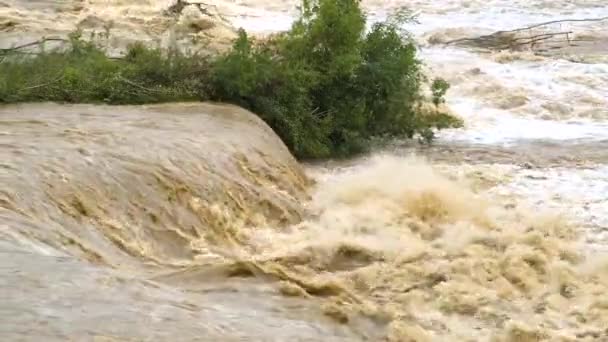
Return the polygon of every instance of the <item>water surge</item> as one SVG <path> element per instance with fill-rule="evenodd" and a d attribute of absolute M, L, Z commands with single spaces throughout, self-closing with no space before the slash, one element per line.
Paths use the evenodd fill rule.
<path fill-rule="evenodd" d="M 608 10 L 603 1 L 363 1 L 372 18 L 383 18 L 390 9 L 406 4 L 418 11 L 420 24 L 408 26 L 419 43 L 429 74 L 445 77 L 452 83 L 447 105 L 465 120 L 465 129 L 442 131 L 435 146 L 426 149 L 403 142 L 356 160 L 301 165 L 296 162 L 273 132 L 252 114 L 233 106 L 217 104 L 184 104 L 115 107 L 83 105 L 27 104 L 0 108 L 0 293 L 9 294 L 0 306 L 0 337 L 31 340 L 102 339 L 133 340 L 196 340 L 202 337 L 215 340 L 450 341 L 601 341 L 608 339 L 608 285 L 607 126 L 608 70 L 601 44 L 575 55 L 538 55 L 528 51 L 482 52 L 464 47 L 442 46 L 441 41 L 514 28 L 558 18 L 603 16 Z M 191 25 L 196 17 L 166 16 L 167 3 L 159 1 L 113 2 L 112 10 L 90 13 L 100 2 L 77 8 L 68 0 L 49 15 L 45 1 L 32 2 L 30 12 L 10 0 L 0 0 L 0 28 L 7 43 L 21 32 L 48 34 L 43 22 L 54 15 L 61 19 L 63 34 L 79 22 L 99 24 L 124 13 L 114 32 L 129 39 L 185 32 L 183 42 L 204 32 Z M 218 3 L 216 8 L 234 23 L 259 34 L 288 28 L 294 13 L 294 2 L 263 3 L 252 1 Z M 602 41 L 606 22 L 559 27 Z M 26 26 L 27 12 L 39 15 Z"/>

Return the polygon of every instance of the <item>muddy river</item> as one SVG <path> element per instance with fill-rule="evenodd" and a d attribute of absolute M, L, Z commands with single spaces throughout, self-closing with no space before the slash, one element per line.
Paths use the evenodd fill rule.
<path fill-rule="evenodd" d="M 232 106 L 213 104 L 183 104 L 117 107 L 43 104 L 0 107 L 0 338 L 14 341 L 608 341 L 608 65 L 606 44 L 608 21 L 557 23 L 554 28 L 593 38 L 599 43 L 538 56 L 526 51 L 493 53 L 440 44 L 449 40 L 507 30 L 557 19 L 607 17 L 608 7 L 603 0 L 493 0 L 373 1 L 363 1 L 371 19 L 385 17 L 392 9 L 404 4 L 417 11 L 419 24 L 407 24 L 417 40 L 430 74 L 440 75 L 452 83 L 446 105 L 465 121 L 465 128 L 441 132 L 432 148 L 401 141 L 356 160 L 299 165 L 268 127 L 250 113 Z M 158 15 L 169 1 L 0 1 L 0 40 L 4 44 L 19 37 L 15 27 L 24 27 L 32 39 L 48 33 L 50 20 L 57 19 L 53 34 L 71 30 L 76 24 L 113 21 L 118 34 L 134 40 L 178 31 Z M 218 1 L 217 11 L 233 24 L 261 34 L 288 28 L 295 11 L 292 1 Z"/>

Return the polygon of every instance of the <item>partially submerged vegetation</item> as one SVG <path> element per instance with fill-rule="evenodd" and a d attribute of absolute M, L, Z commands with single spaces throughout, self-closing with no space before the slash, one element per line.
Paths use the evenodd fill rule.
<path fill-rule="evenodd" d="M 366 18 L 357 0 L 304 0 L 301 15 L 289 31 L 255 44 L 242 29 L 233 48 L 220 56 L 206 57 L 150 48 L 140 44 L 132 45 L 123 58 L 109 58 L 102 48 L 74 34 L 67 49 L 39 53 L 32 57 L 13 54 L 7 51 L 0 59 L 0 103 L 43 101 L 81 103 L 136 104 L 173 101 L 208 100 L 235 103 L 256 113 L 272 127 L 297 157 L 304 158 L 320 158 L 334 156 L 347 156 L 362 151 L 370 138 L 413 137 L 418 134 L 426 141 L 433 140 L 433 130 L 459 125 L 460 121 L 438 109 L 449 86 L 444 80 L 433 80 L 430 97 L 423 96 L 423 89 L 427 82 L 421 71 L 421 62 L 416 55 L 416 46 L 400 26 L 409 17 L 402 12 L 366 30 Z M 424 103 L 434 102 L 432 109 Z"/>

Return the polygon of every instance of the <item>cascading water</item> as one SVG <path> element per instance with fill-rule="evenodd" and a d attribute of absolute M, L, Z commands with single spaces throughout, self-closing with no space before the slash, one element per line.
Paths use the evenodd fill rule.
<path fill-rule="evenodd" d="M 464 47 L 442 45 L 443 41 L 522 27 L 553 19 L 608 17 L 608 6 L 601 0 L 514 1 L 494 0 L 374 1 L 363 1 L 371 17 L 381 18 L 397 6 L 405 5 L 417 11 L 420 23 L 407 26 L 418 41 L 429 72 L 452 82 L 447 105 L 465 120 L 465 128 L 441 132 L 434 147 L 422 148 L 405 143 L 358 160 L 299 166 L 269 129 L 253 116 L 228 105 L 178 105 L 116 107 L 27 105 L 0 108 L 0 294 L 0 337 L 14 340 L 280 340 L 506 341 L 601 341 L 608 338 L 608 146 L 608 47 L 605 43 L 608 22 L 564 23 L 558 28 L 596 39 L 598 43 L 574 54 L 538 56 L 526 51 L 486 53 Z M 0 39 L 4 44 L 27 30 L 32 38 L 50 34 L 48 20 L 57 22 L 56 31 L 69 31 L 78 23 L 114 21 L 115 32 L 127 40 L 179 31 L 179 21 L 193 34 L 192 17 L 168 19 L 161 14 L 170 4 L 166 1 L 68 1 L 56 2 L 0 0 Z M 249 31 L 263 33 L 289 28 L 295 3 L 248 1 L 215 3 L 218 13 Z"/>

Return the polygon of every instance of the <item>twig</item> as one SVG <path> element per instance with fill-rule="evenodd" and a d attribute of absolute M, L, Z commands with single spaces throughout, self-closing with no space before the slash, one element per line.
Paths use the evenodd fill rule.
<path fill-rule="evenodd" d="M 503 46 L 498 47 L 498 49 L 502 49 L 519 47 L 525 45 L 532 45 L 540 41 L 546 40 L 549 38 L 540 38 L 536 39 L 533 39 L 529 41 L 523 42 L 516 44 L 510 44 Z"/>
<path fill-rule="evenodd" d="M 560 36 L 565 35 L 567 36 L 574 32 L 558 32 L 554 33 L 548 33 L 542 34 L 526 37 L 493 37 L 493 39 L 470 39 L 474 42 L 476 46 L 488 47 L 494 45 L 494 47 L 499 49 L 511 47 L 515 47 L 523 45 L 532 44 L 539 41 L 547 40 L 556 36 Z M 571 39 L 568 41 L 572 41 Z"/>
<path fill-rule="evenodd" d="M 68 40 L 61 38 L 44 38 L 44 39 L 36 41 L 10 48 L 6 48 L 0 49 L 1 52 L 9 52 L 22 49 L 28 47 L 38 45 L 40 45 L 46 42 L 52 41 L 56 41 L 67 42 Z"/>
<path fill-rule="evenodd" d="M 509 43 L 505 45 L 497 47 L 500 49 L 512 48 L 517 47 L 525 45 L 530 45 L 534 46 L 534 44 L 540 41 L 544 41 L 557 36 L 563 35 L 567 35 L 573 32 L 563 32 L 559 33 L 543 34 L 529 37 L 525 37 L 514 39 Z M 517 42 L 522 40 L 524 42 Z"/>
<path fill-rule="evenodd" d="M 573 32 L 571 31 L 567 31 L 569 32 L 560 32 L 548 33 L 540 34 L 532 36 L 516 38 L 513 38 L 512 41 L 526 40 L 543 39 L 551 38 L 555 36 L 566 35 L 572 34 Z"/>
<path fill-rule="evenodd" d="M 496 34 L 507 33 L 511 33 L 518 32 L 535 28 L 543 26 L 545 26 L 557 23 L 572 22 L 596 22 L 601 21 L 608 20 L 608 15 L 607 17 L 593 18 L 571 19 L 566 19 L 550 21 L 536 24 L 526 27 L 505 31 L 498 31 L 494 33 Z"/>
<path fill-rule="evenodd" d="M 505 36 L 505 33 L 497 33 L 490 35 L 473 38 L 464 38 L 453 41 L 446 43 L 447 44 L 458 42 L 463 42 L 467 41 L 478 42 L 477 46 L 485 43 L 485 44 L 489 45 L 493 43 L 498 43 L 503 40 L 508 40 L 512 42 L 523 40 L 533 40 L 537 39 L 542 40 L 551 38 L 555 36 L 573 34 L 572 30 L 567 32 L 561 32 L 547 33 L 526 37 L 514 37 Z"/>
<path fill-rule="evenodd" d="M 160 90 L 147 88 L 141 85 L 127 79 L 120 75 L 117 75 L 118 79 L 130 85 L 145 91 L 152 92 L 162 93 L 162 91 Z"/>
<path fill-rule="evenodd" d="M 62 76 L 61 76 L 54 80 L 43 84 L 27 87 L 22 88 L 17 91 L 20 92 L 26 90 L 30 90 L 48 86 L 58 82 L 64 78 L 63 74 Z"/>
<path fill-rule="evenodd" d="M 43 54 L 39 52 L 23 51 L 10 51 L 12 52 L 4 51 L 0 50 L 0 55 L 4 56 L 4 57 L 12 55 L 32 55 L 36 56 L 41 54 Z"/>

